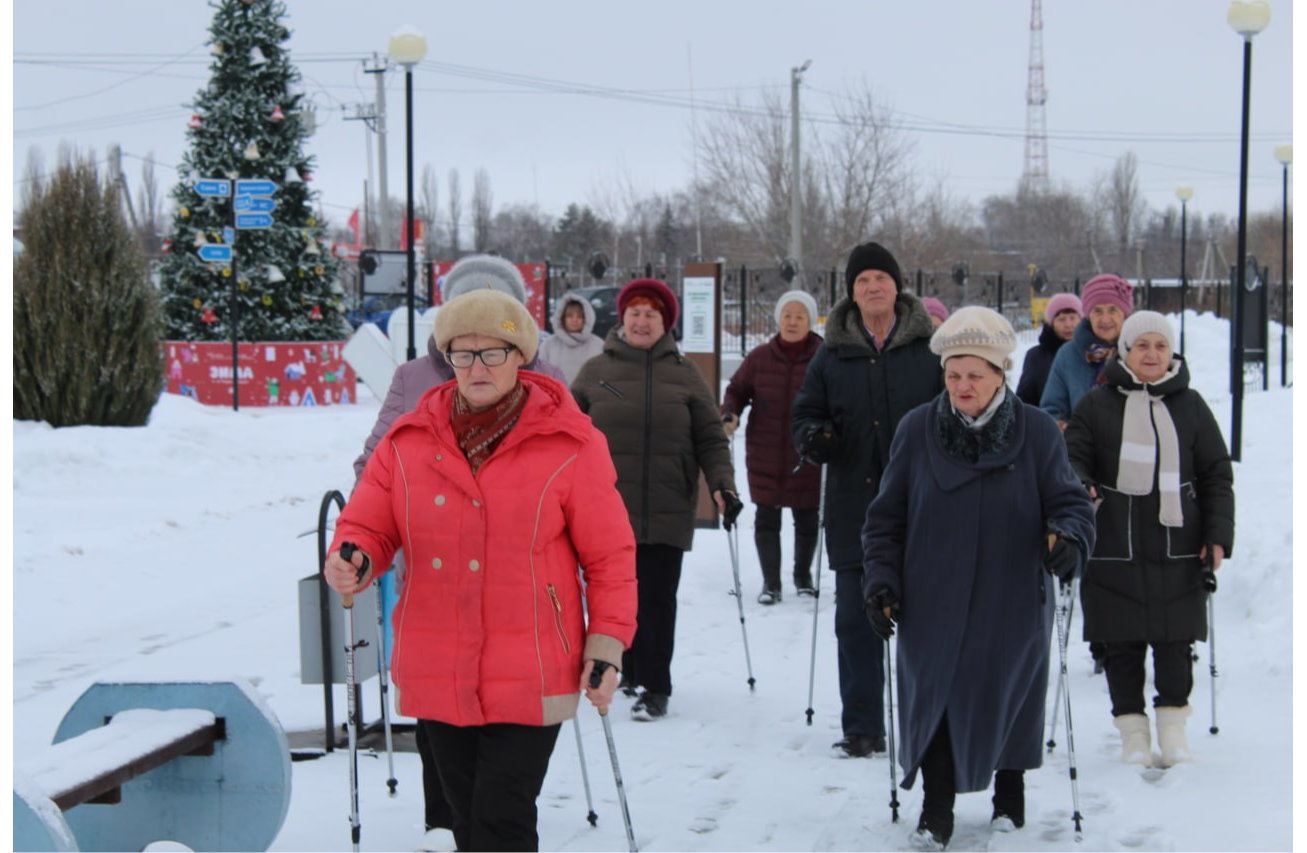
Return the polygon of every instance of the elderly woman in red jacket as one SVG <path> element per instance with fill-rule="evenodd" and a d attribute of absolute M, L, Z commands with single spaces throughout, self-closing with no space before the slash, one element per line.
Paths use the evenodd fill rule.
<path fill-rule="evenodd" d="M 438 346 L 454 369 L 456 379 L 427 391 L 413 412 L 400 416 L 372 455 L 340 519 L 324 571 L 329 584 L 342 594 L 363 589 L 401 546 L 409 557 L 409 574 L 393 618 L 396 637 L 393 665 L 402 714 L 417 718 L 428 739 L 454 816 L 454 834 L 459 850 L 536 850 L 536 802 L 561 723 L 575 715 L 581 692 L 599 708 L 612 702 L 623 649 L 633 640 L 637 599 L 632 535 L 606 441 L 579 410 L 560 381 L 517 369 L 536 355 L 538 331 L 524 305 L 501 293 L 482 289 L 456 298 L 439 311 L 434 332 Z M 339 556 L 344 542 L 357 546 L 350 562 Z M 587 686 L 596 668 L 604 673 L 598 689 Z M 578 564 L 585 579 L 584 606 Z"/>

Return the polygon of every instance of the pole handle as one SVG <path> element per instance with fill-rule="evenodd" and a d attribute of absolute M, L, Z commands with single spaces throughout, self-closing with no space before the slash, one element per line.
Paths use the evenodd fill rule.
<path fill-rule="evenodd" d="M 340 550 L 341 558 L 352 564 L 354 555 L 358 548 L 353 542 L 342 542 Z M 370 569 L 370 560 L 365 553 L 363 565 L 356 568 L 357 580 L 361 581 Z M 354 592 L 341 594 L 344 609 L 352 609 L 354 597 Z"/>

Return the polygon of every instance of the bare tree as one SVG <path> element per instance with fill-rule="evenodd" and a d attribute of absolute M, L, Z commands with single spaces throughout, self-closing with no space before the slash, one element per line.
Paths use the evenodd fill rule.
<path fill-rule="evenodd" d="M 1126 266 L 1126 258 L 1132 240 L 1136 235 L 1147 211 L 1147 206 L 1141 195 L 1137 170 L 1137 156 L 1132 152 L 1128 152 L 1117 159 L 1110 173 L 1099 179 L 1097 191 L 1098 200 L 1104 211 L 1119 255 L 1117 262 L 1123 270 Z"/>
<path fill-rule="evenodd" d="M 483 167 L 479 167 L 475 173 L 471 204 L 473 220 L 473 239 L 475 251 L 479 253 L 488 251 L 490 246 L 493 214 L 493 195 L 489 173 Z"/>
<path fill-rule="evenodd" d="M 425 223 L 425 231 L 423 243 L 423 251 L 426 258 L 435 260 L 439 255 L 439 236 L 437 231 L 438 193 L 438 183 L 432 167 L 427 163 L 422 170 L 419 192 L 420 216 Z"/>
<path fill-rule="evenodd" d="M 139 226 L 139 240 L 147 255 L 154 256 L 158 254 L 162 243 L 163 222 L 160 201 L 160 190 L 154 167 L 154 154 L 151 150 L 142 161 L 141 174 L 141 185 L 138 195 L 138 207 L 140 211 Z"/>
<path fill-rule="evenodd" d="M 460 176 L 457 169 L 450 169 L 448 175 L 449 192 L 448 209 L 450 222 L 449 226 L 450 240 L 450 260 L 456 260 L 461 249 L 460 242 L 460 222 L 462 214 L 462 203 L 460 185 Z"/>

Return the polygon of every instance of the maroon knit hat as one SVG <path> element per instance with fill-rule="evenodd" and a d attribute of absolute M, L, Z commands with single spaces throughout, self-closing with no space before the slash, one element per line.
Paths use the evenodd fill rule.
<path fill-rule="evenodd" d="M 631 300 L 637 297 L 648 299 L 657 307 L 662 317 L 666 331 L 670 331 L 674 326 L 679 316 L 679 304 L 674 292 L 663 281 L 655 279 L 635 279 L 626 284 L 619 293 L 617 299 L 619 322 Z"/>
<path fill-rule="evenodd" d="M 1133 286 L 1123 279 L 1113 274 L 1101 274 L 1089 280 L 1081 290 L 1083 313 L 1088 316 L 1097 305 L 1106 304 L 1115 305 L 1128 317 L 1133 309 Z"/>

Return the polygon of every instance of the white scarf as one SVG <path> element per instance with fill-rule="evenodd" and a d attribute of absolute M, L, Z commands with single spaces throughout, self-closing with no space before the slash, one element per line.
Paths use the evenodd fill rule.
<path fill-rule="evenodd" d="M 994 417 L 1008 392 L 1006 384 L 999 388 L 986 408 L 974 418 L 953 406 L 953 411 L 960 419 L 966 428 L 977 432 L 982 428 Z"/>
<path fill-rule="evenodd" d="M 1174 377 L 1178 373 L 1179 363 L 1173 361 L 1166 374 L 1156 383 L 1142 383 L 1139 389 L 1117 388 L 1126 398 L 1117 485 L 1118 490 L 1128 495 L 1147 495 L 1153 491 L 1155 470 L 1160 458 L 1160 469 L 1156 477 L 1160 495 L 1159 521 L 1165 527 L 1182 527 L 1183 521 L 1180 486 L 1179 442 L 1174 423 L 1162 397 L 1149 394 L 1149 388 Z"/>

